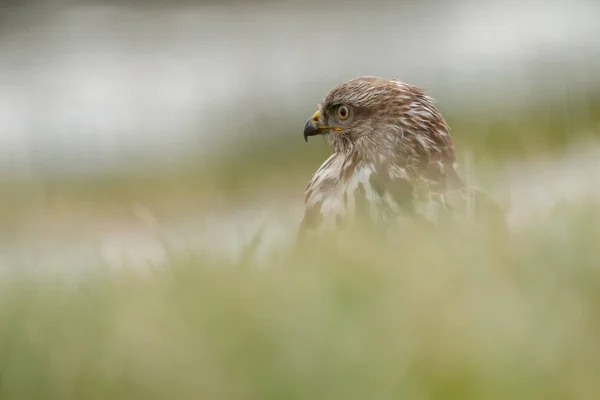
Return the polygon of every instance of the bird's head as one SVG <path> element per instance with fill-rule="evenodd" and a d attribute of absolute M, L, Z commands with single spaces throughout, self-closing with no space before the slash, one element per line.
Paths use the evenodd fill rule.
<path fill-rule="evenodd" d="M 337 86 L 331 90 L 312 117 L 306 123 L 304 130 L 304 139 L 316 135 L 326 135 L 329 143 L 335 152 L 345 153 L 353 152 L 364 158 L 376 158 L 393 161 L 399 157 L 408 157 L 419 158 L 424 154 L 448 152 L 453 162 L 452 143 L 448 133 L 448 126 L 433 104 L 433 100 L 417 87 L 396 80 L 367 76 L 353 79 Z"/>

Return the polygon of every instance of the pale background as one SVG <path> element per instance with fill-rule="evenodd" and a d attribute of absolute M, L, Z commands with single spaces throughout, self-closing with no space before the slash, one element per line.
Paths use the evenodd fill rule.
<path fill-rule="evenodd" d="M 12 212 L 14 202 L 4 205 L 3 264 L 35 264 L 40 258 L 59 269 L 100 255 L 112 265 L 118 265 L 124 253 L 132 259 L 159 259 L 164 256 L 153 220 L 162 220 L 143 192 L 122 201 L 108 197 L 63 198 L 48 189 L 45 182 L 76 176 L 85 180 L 127 174 L 149 175 L 198 168 L 234 154 L 244 155 L 249 142 L 259 148 L 273 142 L 286 143 L 300 155 L 327 151 L 319 141 L 305 145 L 300 136 L 304 122 L 332 85 L 359 75 L 378 75 L 399 78 L 427 89 L 445 113 L 512 115 L 542 101 L 556 101 L 569 118 L 590 118 L 591 106 L 572 100 L 598 93 L 600 82 L 600 3 L 596 1 L 433 1 L 423 2 L 251 1 L 189 2 L 134 1 L 11 1 L 0 8 L 0 175 L 5 182 L 27 182 L 32 208 Z M 278 185 L 267 185 L 266 194 L 217 211 L 192 205 L 180 210 L 174 201 L 168 220 L 160 222 L 160 235 L 181 246 L 224 248 L 233 255 L 265 219 L 269 238 L 290 238 L 301 216 L 303 185 L 316 167 L 313 161 L 304 165 L 298 181 L 286 182 L 286 176 L 277 178 L 285 187 L 277 194 Z M 494 190 L 512 203 L 512 222 L 517 225 L 566 198 L 595 196 L 600 183 L 598 153 L 592 140 L 570 140 L 570 130 L 566 135 L 565 156 L 559 160 L 528 162 L 513 160 L 495 168 L 505 175 Z M 201 183 L 190 180 L 183 183 L 204 194 Z M 162 196 L 185 197 L 179 188 Z M 461 143 L 462 154 L 469 154 L 469 140 Z M 244 161 L 231 174 L 243 173 Z M 461 133 L 476 140 L 478 132 Z M 277 172 L 279 160 L 273 157 L 273 170 Z"/>

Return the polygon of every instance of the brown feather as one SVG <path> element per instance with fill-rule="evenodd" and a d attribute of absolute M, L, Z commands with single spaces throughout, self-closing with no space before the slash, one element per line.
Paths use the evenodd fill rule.
<path fill-rule="evenodd" d="M 300 235 L 304 237 L 347 225 L 365 217 L 373 223 L 396 221 L 399 217 L 424 218 L 436 223 L 439 219 L 448 217 L 471 218 L 474 192 L 477 206 L 491 209 L 495 203 L 476 189 L 467 187 L 460 178 L 456 170 L 454 150 L 447 123 L 434 105 L 434 100 L 417 87 L 397 80 L 374 77 L 360 77 L 341 84 L 332 89 L 319 106 L 319 126 L 334 127 L 325 133 L 334 154 L 325 161 L 309 182 L 305 191 L 306 214 L 300 228 Z M 335 111 L 341 105 L 348 106 L 350 117 L 341 121 Z M 495 224 L 503 225 L 502 213 L 498 211 L 493 219 Z"/>

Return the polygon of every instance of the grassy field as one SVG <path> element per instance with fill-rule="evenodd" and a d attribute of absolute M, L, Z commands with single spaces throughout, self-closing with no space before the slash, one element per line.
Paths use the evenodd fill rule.
<path fill-rule="evenodd" d="M 237 263 L 198 254 L 172 252 L 166 265 L 93 271 L 83 277 L 36 275 L 34 268 L 8 270 L 0 281 L 0 399 L 512 399 L 598 399 L 600 366 L 600 207 L 584 198 L 578 203 L 558 207 L 543 221 L 516 233 L 512 240 L 512 266 L 498 267 L 497 248 L 489 246 L 477 230 L 447 226 L 436 232 L 405 231 L 391 246 L 372 236 L 352 236 L 340 248 L 322 242 L 300 252 L 278 247 L 258 261 L 250 256 Z M 184 165 L 145 172 L 143 167 L 100 179 L 1 181 L 0 240 L 26 237 L 25 221 L 49 219 L 48 224 L 65 224 L 69 216 L 85 225 L 87 212 L 101 218 L 111 210 L 126 209 L 131 202 L 141 201 L 161 219 L 186 210 L 240 204 L 258 193 L 300 197 L 305 182 L 328 151 L 318 143 L 307 149 L 298 131 L 277 141 L 265 137 L 209 166 Z M 559 154 L 570 144 L 599 137 L 598 101 L 596 96 L 571 106 L 577 113 L 558 105 L 544 105 L 506 117 L 501 110 L 473 116 L 448 113 L 460 160 L 467 153 L 473 154 L 480 171 L 493 171 L 484 180 L 493 186 L 493 175 L 505 162 Z"/>
<path fill-rule="evenodd" d="M 186 254 L 173 254 L 167 265 L 145 270 L 98 271 L 79 281 L 15 273 L 3 277 L 0 294 L 0 398 L 30 399 L 157 399 L 161 398 L 276 399 L 316 398 L 339 399 L 504 399 L 508 398 L 597 399 L 600 368 L 600 281 L 598 272 L 600 221 L 598 208 L 582 206 L 557 210 L 546 223 L 518 234 L 513 243 L 514 263 L 509 269 L 494 265 L 493 252 L 475 231 L 444 226 L 436 233 L 404 235 L 391 247 L 370 236 L 354 237 L 341 248 L 317 244 L 300 253 L 281 248 L 257 264 L 249 258 L 238 264 Z"/>

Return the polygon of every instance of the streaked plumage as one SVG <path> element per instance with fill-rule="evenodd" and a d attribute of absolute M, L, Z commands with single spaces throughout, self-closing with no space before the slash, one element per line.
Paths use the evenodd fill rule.
<path fill-rule="evenodd" d="M 321 134 L 325 134 L 333 153 L 320 167 L 309 182 L 305 191 L 306 212 L 299 231 L 301 238 L 326 232 L 351 223 L 362 217 L 378 226 L 388 226 L 406 218 L 424 220 L 435 223 L 444 217 L 470 218 L 480 213 L 482 207 L 496 207 L 494 202 L 476 189 L 465 185 L 457 173 L 453 145 L 446 122 L 434 105 L 434 101 L 419 88 L 397 80 L 374 77 L 360 77 L 341 84 L 330 91 L 312 118 L 307 121 L 304 132 L 305 137 Z"/>

